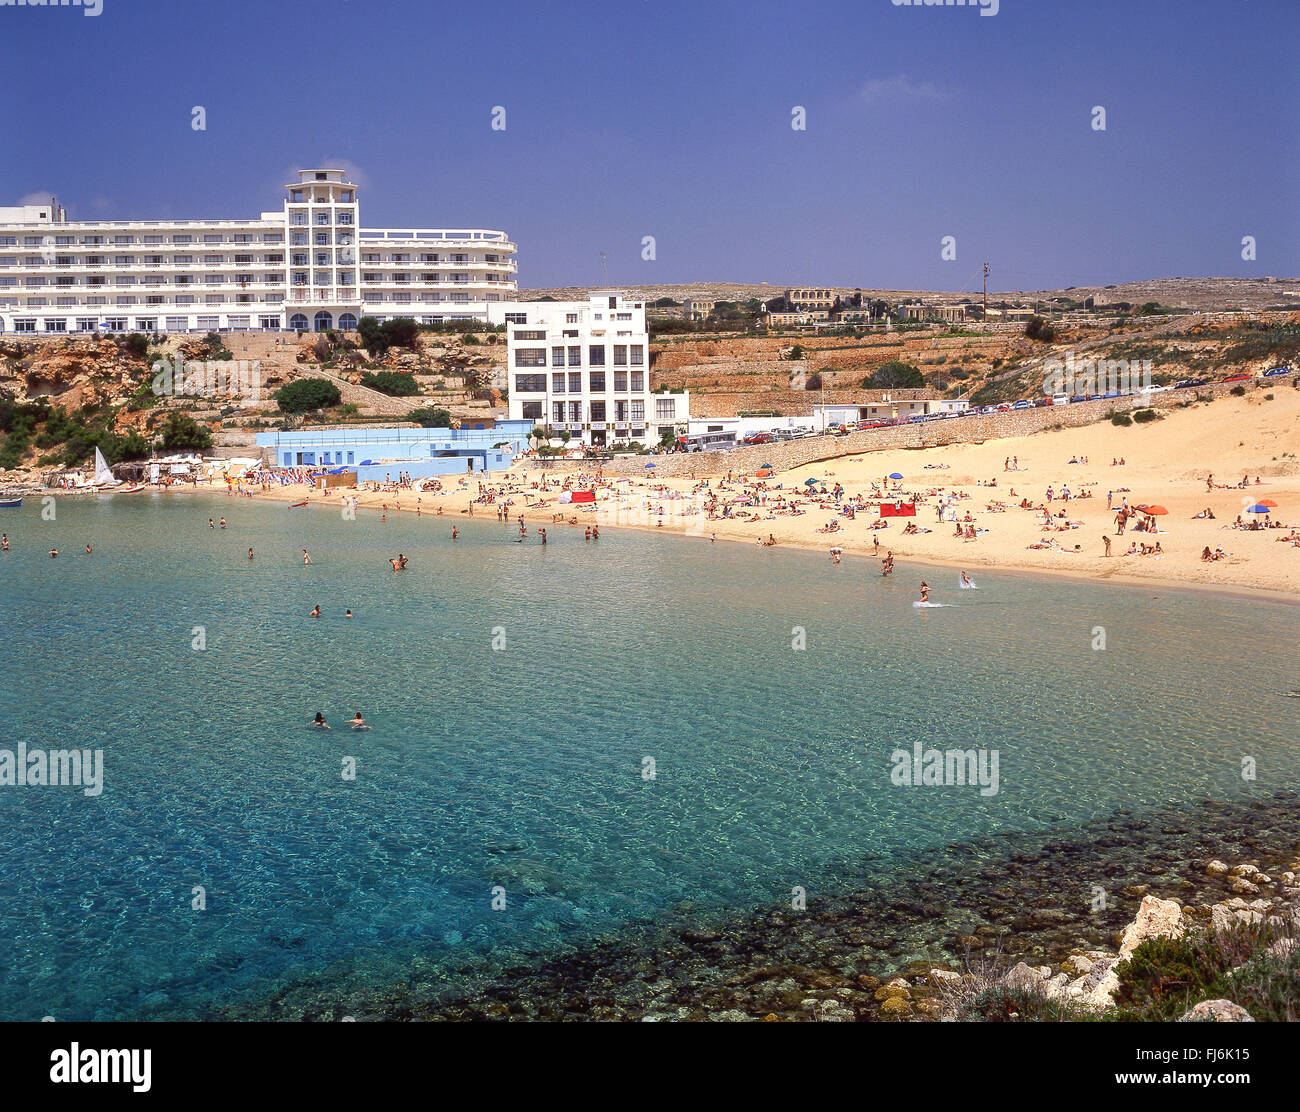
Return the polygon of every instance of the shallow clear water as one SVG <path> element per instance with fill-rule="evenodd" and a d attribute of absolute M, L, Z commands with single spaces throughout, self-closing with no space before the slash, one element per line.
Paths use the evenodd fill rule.
<path fill-rule="evenodd" d="M 59 501 L 54 523 L 32 502 L 0 520 L 15 548 L 0 559 L 2 747 L 102 748 L 106 787 L 96 799 L 70 787 L 0 787 L 3 863 L 0 873 L 0 1018 L 105 1019 L 206 1010 L 311 975 L 343 992 L 393 980 L 407 961 L 447 961 L 446 977 L 552 952 L 568 942 L 689 905 L 695 914 L 787 901 L 795 884 L 815 895 L 835 885 L 837 863 L 871 856 L 886 863 L 962 840 L 1082 823 L 1116 808 L 1267 794 L 1300 783 L 1295 686 L 1295 607 L 1194 594 L 977 574 L 980 591 L 957 591 L 957 572 L 904 566 L 883 581 L 876 562 L 609 530 L 595 543 L 558 524 L 545 548 L 492 520 L 453 519 L 296 509 L 223 498 L 148 495 Z M 1000 789 L 893 786 L 890 754 L 914 744 L 999 750 Z M 912 608 L 923 576 L 949 608 Z M 368 734 L 344 728 L 357 709 L 374 725 Z M 319 708 L 334 726 L 327 734 L 306 725 Z M 403 551 L 411 569 L 394 575 L 386 559 Z M 1242 780 L 1242 757 L 1256 760 L 1258 780 Z M 191 910 L 193 887 L 206 889 L 207 910 Z M 492 910 L 493 886 L 506 889 L 506 910 Z M 356 758 L 356 780 L 342 778 L 343 757 Z M 792 650 L 795 626 L 806 630 L 806 650 Z M 190 647 L 200 625 L 207 648 Z"/>

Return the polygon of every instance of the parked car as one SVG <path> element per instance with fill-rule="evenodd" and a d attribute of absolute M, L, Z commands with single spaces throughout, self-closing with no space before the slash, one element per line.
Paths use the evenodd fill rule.
<path fill-rule="evenodd" d="M 1067 402 L 1072 404 L 1089 400 L 1088 395 L 1083 394 L 1068 396 Z M 1054 404 L 1061 404 L 1060 402 L 1056 402 L 1054 398 Z"/>
<path fill-rule="evenodd" d="M 1007 412 L 1012 409 L 1012 405 L 1009 403 L 1001 403 L 996 408 L 995 412 Z"/>
<path fill-rule="evenodd" d="M 1182 389 L 1198 387 L 1208 385 L 1208 380 L 1200 378 L 1191 378 L 1178 381 L 1175 385 L 1175 389 Z"/>
<path fill-rule="evenodd" d="M 1260 375 L 1261 378 L 1268 378 L 1292 374 L 1292 369 L 1288 366 L 1284 365 L 1267 370 Z"/>
<path fill-rule="evenodd" d="M 756 444 L 763 444 L 775 442 L 776 438 L 773 434 L 762 432 L 749 433 L 744 437 L 742 443 L 751 445 Z"/>
<path fill-rule="evenodd" d="M 1167 385 L 1159 385 L 1154 384 L 1143 387 L 1138 394 L 1147 395 L 1170 391 L 1174 387 Z"/>
<path fill-rule="evenodd" d="M 1112 390 L 1106 392 L 1103 396 L 1104 399 L 1112 399 L 1122 396 L 1121 391 L 1117 390 Z"/>
<path fill-rule="evenodd" d="M 1249 381 L 1251 377 L 1248 373 L 1238 373 L 1238 374 L 1227 377 L 1222 380 L 1224 383 L 1228 383 Z"/>

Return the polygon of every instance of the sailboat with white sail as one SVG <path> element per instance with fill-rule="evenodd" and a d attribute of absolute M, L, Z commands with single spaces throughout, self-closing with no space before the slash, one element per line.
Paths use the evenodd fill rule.
<path fill-rule="evenodd" d="M 100 449 L 95 447 L 95 468 L 93 484 L 96 489 L 111 489 L 121 485 L 121 480 L 115 478 Z"/>

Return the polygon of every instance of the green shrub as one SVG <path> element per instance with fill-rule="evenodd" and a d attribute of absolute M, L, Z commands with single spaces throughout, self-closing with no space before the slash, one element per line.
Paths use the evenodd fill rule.
<path fill-rule="evenodd" d="M 1110 418 L 1112 425 L 1123 427 L 1129 426 L 1133 423 L 1131 417 L 1126 413 L 1113 413 Z"/>
<path fill-rule="evenodd" d="M 312 378 L 304 378 L 288 383 L 275 392 L 274 397 L 281 411 L 288 413 L 303 413 L 339 404 L 341 396 L 338 386 L 326 379 Z"/>
<path fill-rule="evenodd" d="M 444 408 L 426 407 L 414 410 L 407 414 L 407 419 L 418 423 L 421 427 L 432 428 L 449 428 L 451 424 L 451 416 L 449 411 Z M 533 430 L 535 435 L 537 430 Z"/>
<path fill-rule="evenodd" d="M 391 396 L 400 397 L 419 395 L 420 389 L 413 376 L 407 373 L 390 371 L 380 371 L 375 373 L 363 375 L 361 385 Z"/>
<path fill-rule="evenodd" d="M 168 452 L 179 451 L 206 450 L 212 446 L 212 435 L 209 429 L 200 424 L 187 414 L 175 412 L 169 415 L 160 432 L 159 447 Z"/>
<path fill-rule="evenodd" d="M 1159 415 L 1155 409 L 1141 409 L 1136 411 L 1132 414 L 1133 420 L 1139 423 L 1147 423 L 1158 419 Z"/>
<path fill-rule="evenodd" d="M 1230 393 L 1235 396 L 1244 396 L 1246 392 L 1244 385 L 1238 384 L 1231 389 Z"/>
<path fill-rule="evenodd" d="M 897 360 L 893 360 L 882 365 L 864 379 L 862 387 L 872 389 L 923 388 L 926 384 L 923 375 L 916 366 Z"/>

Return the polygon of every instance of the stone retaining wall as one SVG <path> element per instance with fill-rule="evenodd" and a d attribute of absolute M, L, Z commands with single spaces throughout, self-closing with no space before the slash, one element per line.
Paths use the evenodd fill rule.
<path fill-rule="evenodd" d="M 874 451 L 931 447 L 1028 435 L 1056 427 L 1079 427 L 1107 419 L 1113 413 L 1142 408 L 1169 409 L 1196 398 L 1205 399 L 1225 395 L 1236 385 L 1256 388 L 1251 383 L 1231 384 L 1218 383 L 1192 390 L 1171 391 L 1149 396 L 1128 397 L 913 424 L 855 432 L 844 438 L 819 437 L 738 448 L 723 452 L 659 455 L 652 457 L 621 457 L 602 463 L 605 474 L 644 474 L 646 462 L 655 462 L 658 475 L 676 477 L 734 472 L 753 473 L 763 462 L 770 462 L 778 472 L 822 460 Z M 576 461 L 542 461 L 529 458 L 527 467 L 573 467 Z"/>

